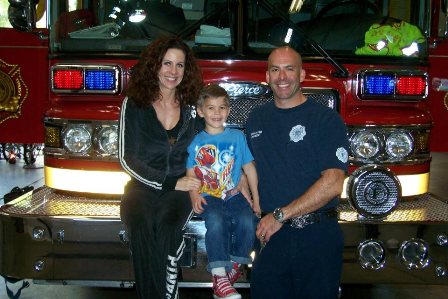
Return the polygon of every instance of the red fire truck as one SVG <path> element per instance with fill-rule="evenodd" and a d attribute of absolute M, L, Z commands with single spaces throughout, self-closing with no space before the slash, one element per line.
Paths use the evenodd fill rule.
<path fill-rule="evenodd" d="M 429 192 L 430 162 L 430 142 L 440 151 L 448 149 L 447 140 L 441 136 L 446 130 L 448 75 L 445 67 L 448 53 L 447 0 L 371 0 L 173 0 L 160 2 L 129 0 L 76 0 L 59 1 L 9 0 L 8 17 L 14 29 L 1 29 L 0 36 L 0 141 L 8 135 L 7 142 L 44 143 L 45 186 L 18 197 L 0 208 L 0 275 L 18 279 L 32 279 L 36 282 L 127 287 L 134 283 L 126 230 L 119 218 L 120 196 L 129 177 L 121 169 L 117 159 L 117 122 L 132 68 L 142 48 L 161 35 L 174 34 L 182 37 L 193 50 L 199 61 L 205 83 L 219 83 L 231 96 L 231 113 L 228 126 L 244 129 L 245 121 L 252 108 L 272 100 L 272 93 L 265 81 L 267 55 L 277 46 L 287 44 L 301 52 L 307 74 L 302 90 L 309 98 L 339 112 L 348 127 L 350 143 L 350 170 L 338 208 L 339 220 L 345 235 L 343 283 L 387 283 L 448 284 L 448 204 Z M 204 242 L 204 225 L 199 217 L 189 222 L 185 236 L 188 245 L 182 259 L 180 286 L 211 286 L 205 267 L 207 261 Z M 249 266 L 239 283 L 248 286 L 250 273 Z M 47 25 L 36 29 L 35 21 L 43 14 Z"/>

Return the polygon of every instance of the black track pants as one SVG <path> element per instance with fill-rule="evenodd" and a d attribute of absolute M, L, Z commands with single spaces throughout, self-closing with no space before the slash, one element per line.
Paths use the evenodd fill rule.
<path fill-rule="evenodd" d="M 129 234 L 138 298 L 143 299 L 171 299 L 178 298 L 177 272 L 178 268 L 177 262 L 181 256 L 185 245 L 183 241 L 183 233 L 186 224 L 192 214 L 191 202 L 188 192 L 178 191 L 172 191 L 161 194 L 141 184 L 130 182 L 126 187 L 121 204 L 121 219 L 126 226 Z"/>

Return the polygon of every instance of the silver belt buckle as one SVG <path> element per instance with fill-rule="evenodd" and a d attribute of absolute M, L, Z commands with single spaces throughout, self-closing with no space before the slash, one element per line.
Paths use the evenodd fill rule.
<path fill-rule="evenodd" d="M 309 214 L 304 215 L 293 218 L 291 218 L 291 223 L 290 225 L 291 227 L 301 229 L 310 224 L 309 219 L 310 218 Z"/>

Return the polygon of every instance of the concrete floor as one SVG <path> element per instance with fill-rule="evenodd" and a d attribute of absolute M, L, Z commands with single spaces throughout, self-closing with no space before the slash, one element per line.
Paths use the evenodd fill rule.
<path fill-rule="evenodd" d="M 447 284 L 442 286 L 400 285 L 342 285 L 342 299 L 421 299 L 425 298 L 440 299 L 448 299 L 448 277 Z M 21 299 L 48 299 L 59 298 L 82 299 L 100 299 L 137 298 L 134 289 L 97 288 L 78 286 L 46 285 L 38 285 L 30 282 L 30 286 L 22 291 Z M 3 195 L 7 193 L 15 186 L 22 187 L 31 185 L 36 188 L 43 185 L 44 181 L 43 174 L 43 159 L 40 155 L 34 167 L 25 167 L 23 159 L 18 159 L 16 164 L 10 164 L 0 159 L 0 204 L 3 204 Z M 447 182 L 448 170 L 448 153 L 433 153 L 432 169 L 431 173 L 430 192 L 443 200 L 448 201 L 448 186 Z M 193 299 L 212 298 L 212 293 L 210 289 L 189 289 L 183 288 L 180 293 L 180 299 Z M 0 281 L 0 299 L 8 299 L 4 282 Z M 242 298 L 250 299 L 249 289 L 241 289 Z M 14 284 L 8 284 L 11 290 L 17 290 L 21 282 Z"/>

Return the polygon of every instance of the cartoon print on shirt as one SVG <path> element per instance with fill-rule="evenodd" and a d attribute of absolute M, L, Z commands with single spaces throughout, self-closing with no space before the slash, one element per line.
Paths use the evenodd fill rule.
<path fill-rule="evenodd" d="M 193 169 L 196 175 L 203 182 L 199 193 L 206 193 L 216 197 L 225 199 L 228 191 L 236 187 L 235 186 L 230 175 L 233 167 L 235 158 L 234 155 L 233 146 L 231 146 L 227 149 L 220 151 L 216 147 L 215 145 L 207 144 L 200 147 L 195 157 L 197 164 Z"/>
<path fill-rule="evenodd" d="M 296 142 L 303 140 L 306 134 L 306 131 L 304 126 L 300 125 L 293 126 L 290 132 L 289 135 L 291 141 Z"/>

